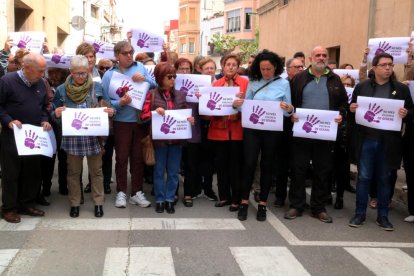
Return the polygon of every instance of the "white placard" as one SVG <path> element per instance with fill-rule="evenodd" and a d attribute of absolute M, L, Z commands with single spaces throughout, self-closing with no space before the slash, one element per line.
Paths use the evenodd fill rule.
<path fill-rule="evenodd" d="M 156 65 L 144 65 L 144 66 L 148 72 L 148 73 L 153 81 L 155 82 L 153 83 L 157 82 L 155 80 L 154 70 Z"/>
<path fill-rule="evenodd" d="M 250 100 L 245 100 L 242 106 L 242 127 L 246 128 L 262 130 L 283 131 L 283 111 L 280 107 L 280 101 L 272 101 Z"/>
<path fill-rule="evenodd" d="M 348 75 L 352 77 L 355 81 L 355 85 L 359 83 L 359 70 L 355 69 L 333 69 L 333 72 L 341 77 L 344 75 Z"/>
<path fill-rule="evenodd" d="M 233 108 L 233 103 L 236 98 L 236 94 L 240 92 L 240 87 L 200 87 L 200 93 L 201 95 L 199 99 L 199 115 L 220 116 L 237 114 L 238 110 Z"/>
<path fill-rule="evenodd" d="M 211 76 L 209 75 L 186 74 L 185 74 L 177 74 L 177 77 L 175 83 L 175 89 L 186 93 L 186 101 L 188 102 L 192 102 L 196 103 L 199 102 L 197 96 L 196 98 L 195 93 L 199 92 L 199 88 L 202 87 L 210 87 L 211 85 Z"/>
<path fill-rule="evenodd" d="M 69 55 L 63 54 L 65 55 L 55 54 L 45 54 L 43 55 L 47 63 L 47 67 L 50 68 L 54 68 L 69 69 L 70 67 L 70 61 L 73 56 L 74 55 Z"/>
<path fill-rule="evenodd" d="M 104 108 L 66 108 L 62 113 L 62 136 L 108 136 L 109 132 L 109 126 L 108 113 L 104 112 Z"/>
<path fill-rule="evenodd" d="M 402 119 L 398 114 L 400 108 L 404 107 L 404 100 L 398 100 L 388 99 L 369 97 L 358 96 L 357 99 L 358 107 L 356 110 L 355 119 L 357 124 L 358 124 L 372 128 L 385 130 L 400 131 L 401 129 Z"/>
<path fill-rule="evenodd" d="M 34 155 L 42 155 L 52 157 L 54 152 L 50 136 L 48 131 L 44 131 L 43 128 L 28 124 L 22 124 L 22 128 L 20 129 L 13 125 L 14 134 L 17 150 L 19 156 Z"/>
<path fill-rule="evenodd" d="M 346 92 L 348 99 L 348 104 L 352 103 L 351 102 L 354 89 L 353 87 L 345 87 Z"/>
<path fill-rule="evenodd" d="M 299 120 L 298 122 L 294 123 L 293 130 L 293 136 L 296 137 L 309 138 L 313 139 L 335 141 L 337 136 L 338 125 L 335 121 L 335 118 L 339 115 L 339 111 L 331 111 L 323 110 L 309 109 L 297 108 L 295 114 L 298 116 Z"/>
<path fill-rule="evenodd" d="M 372 62 L 373 57 L 381 53 L 387 53 L 393 56 L 393 64 L 405 64 L 407 61 L 407 54 L 406 49 L 408 48 L 408 44 L 411 37 L 389 37 L 387 38 L 373 38 L 369 39 L 368 46 L 370 50 L 368 57 L 368 62 Z"/>
<path fill-rule="evenodd" d="M 410 41 L 412 44 L 412 50 L 414 53 L 414 31 L 412 31 L 411 34 Z"/>
<path fill-rule="evenodd" d="M 110 98 L 115 99 L 119 99 L 127 93 L 131 97 L 132 101 L 128 105 L 137 109 L 142 110 L 143 104 L 144 104 L 146 95 L 150 87 L 149 83 L 145 81 L 139 82 L 135 82 L 129 77 L 125 75 L 121 74 L 117 72 L 113 72 L 109 87 L 108 93 Z"/>
<path fill-rule="evenodd" d="M 54 155 L 57 151 L 57 143 L 55 134 L 53 129 L 49 130 L 48 133 L 51 141 L 53 152 Z"/>
<path fill-rule="evenodd" d="M 152 140 L 181 139 L 190 139 L 192 136 L 191 125 L 188 121 L 187 118 L 192 116 L 192 109 L 180 109 L 178 110 L 165 110 L 165 114 L 163 117 L 154 111 L 151 112 L 152 118 Z"/>
<path fill-rule="evenodd" d="M 114 53 L 114 46 L 113 44 L 98 40 L 91 37 L 85 37 L 84 40 L 93 47 L 96 53 L 96 57 L 100 59 L 105 58 L 103 59 L 108 59 L 115 60 Z"/>
<path fill-rule="evenodd" d="M 43 44 L 45 40 L 46 34 L 43 32 L 10 32 L 9 34 L 9 38 L 13 40 L 12 43 L 11 53 L 14 55 L 16 51 L 20 48 L 25 48 L 31 52 L 42 54 L 43 50 Z"/>
<path fill-rule="evenodd" d="M 414 81 L 409 81 L 409 88 L 411 97 L 414 102 Z"/>
<path fill-rule="evenodd" d="M 133 49 L 134 47 L 135 52 L 160 52 L 164 49 L 162 48 L 164 41 L 164 39 L 162 35 L 158 35 L 143 29 L 137 29 L 132 29 L 132 35 L 131 42 Z"/>

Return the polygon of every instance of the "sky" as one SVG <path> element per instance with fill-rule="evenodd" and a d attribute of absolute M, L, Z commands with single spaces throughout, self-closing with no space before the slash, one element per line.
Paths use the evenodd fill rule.
<path fill-rule="evenodd" d="M 174 19 L 178 19 L 179 10 L 178 5 L 178 0 L 117 0 L 117 11 L 118 17 L 124 19 L 124 29 L 131 28 L 142 28 L 156 33 L 163 34 L 164 21 Z"/>

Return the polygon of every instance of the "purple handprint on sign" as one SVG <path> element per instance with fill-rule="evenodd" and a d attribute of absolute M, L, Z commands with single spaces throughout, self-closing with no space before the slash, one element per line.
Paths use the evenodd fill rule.
<path fill-rule="evenodd" d="M 182 82 L 181 89 L 180 87 L 179 91 L 183 92 L 189 97 L 193 97 L 193 95 L 191 94 L 188 95 L 188 91 L 192 89 L 194 86 L 195 85 L 191 81 L 187 79 L 183 79 Z"/>
<path fill-rule="evenodd" d="M 137 46 L 141 48 L 149 48 L 149 46 L 144 44 L 149 40 L 150 36 L 145 33 L 140 33 L 138 37 L 139 38 L 137 42 Z"/>
<path fill-rule="evenodd" d="M 176 123 L 176 119 L 175 121 L 174 117 L 168 115 L 163 117 L 163 124 L 161 126 L 160 131 L 164 133 L 165 134 L 171 133 L 175 133 L 175 131 L 170 131 L 171 126 L 175 124 Z"/>
<path fill-rule="evenodd" d="M 63 62 L 62 60 L 61 62 L 62 56 L 58 54 L 54 54 L 51 59 L 52 62 L 56 64 L 63 63 L 61 64 L 65 64 L 64 60 Z"/>
<path fill-rule="evenodd" d="M 101 48 L 101 47 L 104 43 L 105 42 L 101 42 L 97 40 L 95 40 L 95 41 L 92 45 L 96 53 L 104 53 L 103 49 L 102 51 Z"/>
<path fill-rule="evenodd" d="M 380 106 L 375 103 L 371 106 L 371 104 L 370 102 L 368 109 L 369 110 L 365 113 L 364 118 L 365 119 L 369 122 L 373 122 L 377 123 L 381 122 L 379 120 L 375 120 L 375 116 L 379 114 L 379 113 L 383 111 Z"/>
<path fill-rule="evenodd" d="M 153 80 L 155 81 L 154 68 L 150 68 L 148 71 L 148 72 L 152 79 Z"/>
<path fill-rule="evenodd" d="M 34 131 L 29 130 L 29 134 L 26 129 L 25 131 L 25 135 L 26 137 L 24 143 L 25 146 L 31 149 L 36 148 L 40 148 L 40 146 L 35 146 L 35 143 L 38 138 L 38 137 Z"/>
<path fill-rule="evenodd" d="M 71 126 L 75 128 L 76 130 L 83 129 L 88 129 L 88 127 L 82 127 L 82 125 L 89 117 L 81 112 L 77 113 L 76 111 L 75 113 L 75 117 L 73 121 L 72 122 Z"/>
<path fill-rule="evenodd" d="M 257 107 L 253 106 L 253 110 L 252 115 L 251 113 L 249 120 L 254 124 L 258 124 L 256 123 L 263 124 L 265 123 L 263 122 L 259 122 L 260 117 L 264 115 L 266 112 L 258 105 Z"/>
<path fill-rule="evenodd" d="M 223 99 L 219 93 L 215 92 L 211 92 L 210 95 L 210 99 L 207 103 L 207 108 L 209 108 L 211 110 L 216 110 L 214 109 L 221 110 L 221 108 L 216 108 L 217 103 L 221 101 Z"/>
<path fill-rule="evenodd" d="M 305 130 L 306 133 L 313 132 L 313 133 L 317 133 L 317 131 L 313 130 L 312 129 L 314 125 L 319 123 L 320 121 L 316 116 L 312 115 L 311 114 L 310 118 L 308 114 L 306 122 L 303 124 L 302 129 Z"/>
<path fill-rule="evenodd" d="M 32 40 L 28 35 L 22 35 L 20 38 L 19 43 L 17 45 L 18 48 L 27 48 L 27 44 Z"/>
<path fill-rule="evenodd" d="M 120 98 L 124 96 L 127 92 L 132 90 L 132 85 L 128 82 L 130 81 L 122 81 L 121 85 L 116 91 L 116 93 Z"/>
<path fill-rule="evenodd" d="M 388 42 L 384 41 L 381 44 L 381 40 L 379 43 L 379 46 L 375 53 L 375 55 L 376 55 L 384 53 L 390 49 L 391 47 Z"/>

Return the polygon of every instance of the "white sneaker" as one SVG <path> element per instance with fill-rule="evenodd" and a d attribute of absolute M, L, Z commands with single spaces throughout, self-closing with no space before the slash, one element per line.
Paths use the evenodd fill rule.
<path fill-rule="evenodd" d="M 410 223 L 414 222 L 414 215 L 411 215 L 407 217 L 403 220 L 406 222 L 410 222 Z"/>
<path fill-rule="evenodd" d="M 145 197 L 143 192 L 142 191 L 138 191 L 136 194 L 136 195 L 130 197 L 129 202 L 131 204 L 138 205 L 141 207 L 146 208 L 151 206 L 151 204 Z"/>
<path fill-rule="evenodd" d="M 119 193 L 118 191 L 116 198 L 115 207 L 120 208 L 126 208 L 126 197 L 127 197 L 125 193 L 121 191 Z"/>

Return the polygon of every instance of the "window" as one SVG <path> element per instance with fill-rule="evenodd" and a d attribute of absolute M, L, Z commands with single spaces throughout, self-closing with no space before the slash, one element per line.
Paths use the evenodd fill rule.
<path fill-rule="evenodd" d="M 240 31 L 240 24 L 241 26 L 240 19 L 240 9 L 228 12 L 227 13 L 227 28 L 226 32 L 236 32 Z"/>
<path fill-rule="evenodd" d="M 195 51 L 195 39 L 193 38 L 189 38 L 189 44 L 188 42 L 189 53 L 194 53 Z"/>
<path fill-rule="evenodd" d="M 288 4 L 288 0 L 283 0 L 283 5 L 287 5 Z"/>
<path fill-rule="evenodd" d="M 186 40 L 185 38 L 181 38 L 180 41 L 180 53 L 186 53 L 187 51 L 187 47 Z"/>
<path fill-rule="evenodd" d="M 192 24 L 196 23 L 196 12 L 195 8 L 190 8 L 189 11 L 189 23 L 194 23 Z"/>
<path fill-rule="evenodd" d="M 182 7 L 184 8 L 180 8 L 180 13 L 179 20 L 180 18 L 180 23 L 185 23 L 187 22 L 187 18 L 186 7 Z"/>
<path fill-rule="evenodd" d="M 99 8 L 97 6 L 93 5 L 91 5 L 91 17 L 92 17 L 97 19 L 98 17 L 99 12 Z"/>
<path fill-rule="evenodd" d="M 252 29 L 251 25 L 252 27 L 252 21 L 251 23 L 252 17 L 252 9 L 250 8 L 245 8 L 245 20 L 244 29 L 246 30 L 250 30 Z"/>

